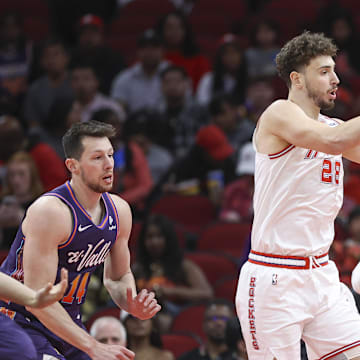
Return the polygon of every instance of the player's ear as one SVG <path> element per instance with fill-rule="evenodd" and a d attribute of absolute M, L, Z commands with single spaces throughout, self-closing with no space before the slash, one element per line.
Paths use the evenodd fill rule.
<path fill-rule="evenodd" d="M 290 74 L 290 78 L 292 85 L 293 86 L 297 88 L 302 88 L 303 84 L 302 77 L 301 73 L 300 73 L 296 71 L 292 71 Z"/>
<path fill-rule="evenodd" d="M 77 171 L 79 167 L 79 164 L 77 160 L 73 158 L 68 158 L 65 160 L 65 164 L 68 170 L 72 173 L 78 172 Z"/>

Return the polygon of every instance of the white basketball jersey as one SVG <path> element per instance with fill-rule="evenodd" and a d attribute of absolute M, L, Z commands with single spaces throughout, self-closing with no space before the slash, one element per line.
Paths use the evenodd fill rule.
<path fill-rule="evenodd" d="M 281 152 L 269 155 L 259 153 L 256 149 L 255 172 L 254 219 L 252 230 L 252 250 L 269 254 L 302 256 L 319 255 L 328 252 L 334 236 L 334 221 L 342 205 L 343 199 L 343 168 L 341 155 L 331 155 L 290 145 Z M 338 122 L 320 114 L 319 120 L 329 126 L 338 126 Z"/>

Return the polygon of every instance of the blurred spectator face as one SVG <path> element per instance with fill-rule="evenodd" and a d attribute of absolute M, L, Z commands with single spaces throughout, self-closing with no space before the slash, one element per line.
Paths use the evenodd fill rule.
<path fill-rule="evenodd" d="M 89 25 L 90 26 L 84 26 L 80 31 L 78 42 L 79 46 L 83 48 L 94 48 L 99 46 L 102 45 L 103 41 L 103 34 L 101 30 L 98 27 Z"/>
<path fill-rule="evenodd" d="M 23 130 L 20 123 L 18 119 L 12 116 L 8 115 L 3 115 L 5 116 L 0 116 L 0 159 L 6 162 L 10 157 L 10 156 L 21 148 L 23 144 L 24 136 Z"/>
<path fill-rule="evenodd" d="M 256 40 L 258 44 L 262 47 L 266 47 L 271 46 L 275 44 L 277 35 L 274 29 L 271 28 L 268 24 L 264 23 L 260 24 L 257 30 L 256 36 Z"/>
<path fill-rule="evenodd" d="M 185 36 L 185 31 L 184 26 L 181 19 L 178 16 L 174 15 L 169 15 L 165 22 L 163 32 L 163 36 L 166 43 L 168 47 L 176 47 L 181 46 Z"/>
<path fill-rule="evenodd" d="M 226 342 L 226 334 L 225 332 L 227 323 L 233 315 L 231 311 L 228 306 L 224 305 L 213 305 L 205 312 L 204 327 L 204 331 L 209 340 L 214 343 L 221 344 Z"/>
<path fill-rule="evenodd" d="M 350 37 L 351 33 L 351 29 L 349 24 L 345 18 L 337 18 L 332 25 L 332 36 L 337 42 L 342 43 L 344 42 Z"/>
<path fill-rule="evenodd" d="M 122 328 L 122 324 L 114 318 L 117 321 L 108 321 L 97 324 L 95 334 L 93 335 L 96 340 L 102 343 L 112 345 L 117 345 L 126 346 L 126 341 L 125 336 L 126 334 Z"/>
<path fill-rule="evenodd" d="M 14 195 L 21 197 L 29 193 L 31 189 L 31 182 L 32 178 L 31 171 L 31 164 L 24 162 L 11 162 L 8 166 L 7 179 L 9 186 L 13 191 Z"/>
<path fill-rule="evenodd" d="M 236 107 L 224 102 L 222 105 L 222 112 L 218 114 L 213 117 L 213 122 L 217 125 L 225 132 L 229 132 L 235 129 L 238 121 Z"/>
<path fill-rule="evenodd" d="M 243 55 L 242 51 L 235 46 L 231 45 L 226 45 L 223 50 L 222 58 L 222 62 L 225 68 L 231 73 L 231 72 L 235 72 L 239 68 L 242 63 L 243 59 Z"/>
<path fill-rule="evenodd" d="M 166 98 L 171 99 L 175 99 L 184 98 L 188 87 L 188 82 L 186 77 L 179 71 L 168 71 L 164 76 L 162 80 L 162 84 L 163 92 Z"/>
<path fill-rule="evenodd" d="M 156 68 L 159 64 L 161 61 L 163 57 L 163 50 L 161 46 L 156 45 L 152 45 L 148 45 L 143 47 L 138 48 L 138 57 L 140 61 L 145 68 Z"/>
<path fill-rule="evenodd" d="M 1 35 L 0 34 L 1 38 L 4 42 L 12 42 L 17 40 L 22 33 L 22 30 L 19 17 L 17 15 L 13 14 L 8 14 L 2 19 L 1 24 L 1 29 L 0 27 Z"/>
<path fill-rule="evenodd" d="M 253 107 L 257 109 L 265 109 L 273 100 L 275 95 L 274 90 L 272 86 L 269 82 L 264 80 L 265 81 L 257 81 L 252 84 L 250 84 L 247 90 L 247 99 L 251 105 Z"/>
<path fill-rule="evenodd" d="M 152 329 L 152 321 L 151 319 L 145 320 L 141 320 L 132 316 L 129 316 L 125 323 L 128 336 L 128 338 L 135 337 L 135 338 L 150 337 Z"/>
<path fill-rule="evenodd" d="M 65 50 L 61 44 L 56 44 L 49 46 L 45 49 L 42 56 L 42 63 L 43 67 L 47 72 L 56 74 L 60 74 L 64 72 L 68 64 L 68 57 Z"/>
<path fill-rule="evenodd" d="M 85 100 L 89 98 L 96 94 L 98 90 L 99 83 L 96 76 L 94 72 L 91 68 L 77 68 L 72 71 L 71 84 L 76 98 L 80 100 Z"/>
<path fill-rule="evenodd" d="M 145 241 L 145 246 L 150 256 L 154 258 L 154 259 L 159 258 L 161 257 L 165 249 L 166 241 L 165 237 L 162 233 L 160 228 L 158 226 L 154 224 L 150 224 L 147 229 Z"/>

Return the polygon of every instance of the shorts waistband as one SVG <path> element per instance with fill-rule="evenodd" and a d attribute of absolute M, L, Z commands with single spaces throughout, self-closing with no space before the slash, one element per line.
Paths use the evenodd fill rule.
<path fill-rule="evenodd" d="M 249 262 L 260 265 L 272 267 L 294 269 L 304 270 L 308 269 L 312 269 L 325 266 L 329 263 L 329 258 L 328 253 L 322 255 L 316 256 L 301 257 L 299 256 L 284 256 L 259 252 L 251 250 L 248 259 Z"/>

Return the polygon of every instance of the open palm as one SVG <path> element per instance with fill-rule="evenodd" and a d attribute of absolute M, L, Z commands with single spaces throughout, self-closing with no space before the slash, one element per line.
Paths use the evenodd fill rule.
<path fill-rule="evenodd" d="M 139 319 L 144 320 L 152 318 L 156 313 L 160 311 L 161 307 L 157 302 L 155 298 L 155 294 L 144 289 L 140 291 L 140 293 L 135 297 L 133 297 L 132 290 L 131 288 L 127 288 L 127 304 L 128 312 Z"/>

